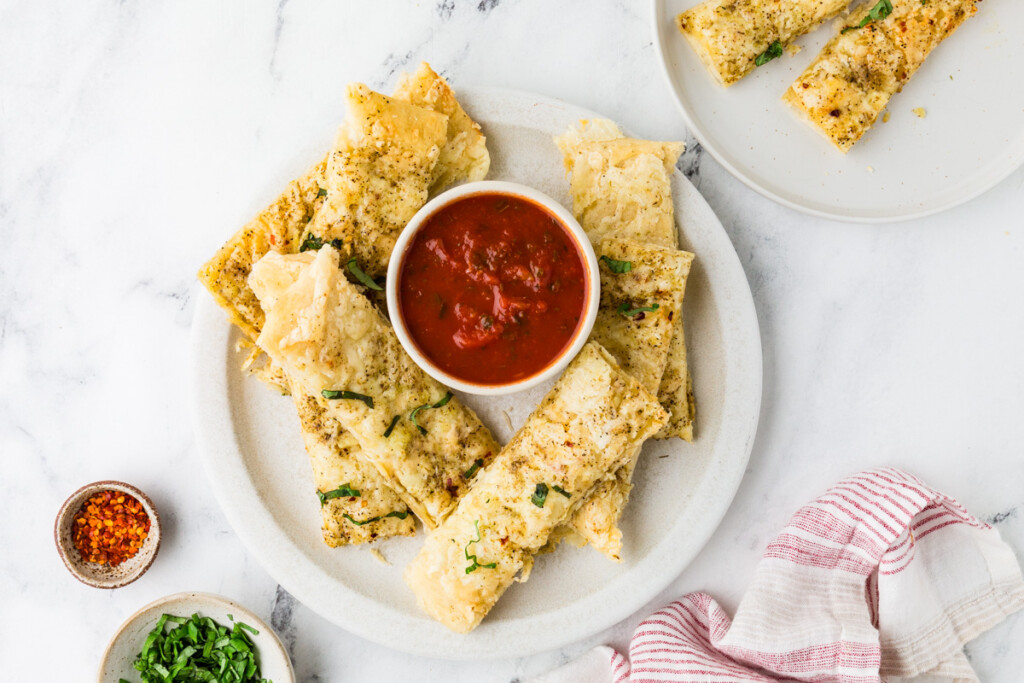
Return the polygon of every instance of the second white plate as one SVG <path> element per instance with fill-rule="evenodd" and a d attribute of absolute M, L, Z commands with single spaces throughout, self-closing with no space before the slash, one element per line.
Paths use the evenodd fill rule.
<path fill-rule="evenodd" d="M 677 171 L 673 179 L 673 194 L 684 247 L 697 254 L 683 307 L 697 402 L 697 440 L 691 445 L 677 439 L 648 442 L 636 473 L 634 490 L 622 524 L 625 542 L 622 563 L 612 563 L 592 549 L 567 546 L 539 558 L 528 582 L 512 586 L 478 629 L 467 635 L 454 634 L 422 613 L 402 578 L 403 569 L 419 550 L 423 537 L 390 539 L 377 545 L 392 566 L 382 565 L 365 547 L 329 548 L 322 542 L 320 512 L 292 401 L 240 372 L 241 357 L 235 349 L 236 335 L 209 296 L 201 295 L 193 326 L 193 400 L 198 444 L 213 488 L 232 527 L 265 569 L 296 598 L 329 620 L 361 636 L 395 648 L 430 657 L 483 658 L 522 656 L 591 636 L 634 613 L 672 581 L 706 543 L 732 501 L 747 463 L 757 424 L 762 382 L 761 350 L 756 317 L 746 277 L 724 229 L 695 188 Z M 460 89 L 460 100 L 485 129 L 492 158 L 491 178 L 528 184 L 570 206 L 562 158 L 550 137 L 579 119 L 598 117 L 596 113 L 519 91 Z M 551 383 L 508 397 L 461 396 L 504 444 L 549 388 Z"/>
<path fill-rule="evenodd" d="M 653 0 L 653 32 L 664 73 L 691 131 L 716 160 L 747 185 L 775 201 L 810 214 L 847 221 L 883 222 L 924 216 L 963 203 L 992 187 L 1024 162 L 1024 13 L 1018 2 L 985 2 L 949 39 L 939 46 L 888 107 L 890 121 L 880 121 L 844 156 L 780 100 L 787 87 L 811 63 L 834 32 L 831 21 L 796 41 L 804 49 L 793 57 L 787 54 L 761 67 L 728 89 L 718 86 L 675 26 L 674 17 L 700 0 Z M 913 114 L 915 107 L 926 111 L 925 119 Z"/>

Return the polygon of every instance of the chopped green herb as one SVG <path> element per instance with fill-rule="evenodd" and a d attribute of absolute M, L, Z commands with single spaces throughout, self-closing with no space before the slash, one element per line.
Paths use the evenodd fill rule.
<path fill-rule="evenodd" d="M 347 263 L 347 267 L 352 274 L 364 285 L 373 290 L 378 291 L 383 291 L 383 288 L 371 279 L 359 266 L 356 258 L 351 258 Z"/>
<path fill-rule="evenodd" d="M 534 494 L 531 497 L 531 502 L 538 507 L 543 508 L 548 494 L 548 488 L 546 484 L 542 483 L 537 483 Z"/>
<path fill-rule="evenodd" d="M 463 475 L 465 479 L 471 479 L 475 474 L 484 464 L 482 459 L 476 459 L 473 464 Z"/>
<path fill-rule="evenodd" d="M 442 407 L 448 403 L 453 396 L 452 392 L 448 391 L 445 396 L 434 404 L 426 404 L 418 406 L 411 411 L 410 415 L 410 419 L 423 436 L 427 433 L 426 429 L 417 423 L 417 416 L 420 411 L 425 409 L 438 408 Z"/>
<path fill-rule="evenodd" d="M 480 542 L 481 538 L 479 528 L 479 520 L 474 520 L 474 526 L 476 533 L 476 538 L 469 541 L 466 545 L 464 550 L 466 559 L 472 563 L 465 569 L 465 573 L 468 574 L 479 568 L 496 568 L 496 562 L 485 564 L 479 563 L 476 555 L 470 555 L 468 549 L 471 544 Z"/>
<path fill-rule="evenodd" d="M 870 23 L 883 20 L 891 14 L 894 9 L 890 0 L 881 0 L 869 11 L 868 15 L 863 18 L 860 23 L 855 26 L 849 26 L 844 28 L 840 33 L 843 34 L 856 29 L 862 28 Z"/>
<path fill-rule="evenodd" d="M 388 517 L 394 517 L 402 520 L 406 519 L 409 513 L 408 511 L 393 511 L 383 515 L 374 517 L 361 521 L 355 519 L 346 513 L 342 515 L 355 525 L 360 526 L 372 523 Z"/>
<path fill-rule="evenodd" d="M 361 495 L 360 491 L 352 488 L 348 483 L 333 490 L 327 492 L 323 492 L 319 490 L 316 492 L 322 506 L 329 500 L 337 498 L 350 497 L 360 497 Z"/>
<path fill-rule="evenodd" d="M 617 274 L 622 274 L 630 272 L 632 270 L 633 264 L 629 261 L 624 261 L 612 259 L 606 255 L 602 255 L 599 259 L 599 261 L 603 262 L 608 266 L 609 270 Z"/>
<path fill-rule="evenodd" d="M 372 397 L 354 392 L 345 390 L 322 390 L 321 395 L 327 399 L 353 399 L 362 401 L 370 408 L 374 408 L 374 403 Z"/>
<path fill-rule="evenodd" d="M 338 238 L 335 238 L 330 241 L 331 246 L 338 250 L 342 249 L 344 243 L 342 239 Z"/>
<path fill-rule="evenodd" d="M 779 40 L 775 40 L 766 50 L 755 58 L 755 66 L 761 66 L 783 55 L 783 48 L 782 44 Z"/>
<path fill-rule="evenodd" d="M 161 616 L 153 630 L 149 633 L 141 650 L 133 664 L 135 670 L 139 672 L 144 683 L 182 683 L 194 681 L 209 681 L 217 683 L 271 683 L 261 676 L 255 647 L 248 634 L 258 635 L 259 631 L 244 623 L 237 621 L 231 629 L 197 613 L 188 618 L 165 614 Z M 171 625 L 170 630 L 165 631 L 166 625 Z"/>
<path fill-rule="evenodd" d="M 389 425 L 384 432 L 383 435 L 385 438 L 389 438 L 394 429 L 400 418 L 400 415 L 395 415 Z"/>
<path fill-rule="evenodd" d="M 618 307 L 617 311 L 626 317 L 632 317 L 642 312 L 653 312 L 659 310 L 659 304 L 655 303 L 650 306 L 643 307 L 639 307 L 631 309 L 629 303 L 623 303 Z"/>
<path fill-rule="evenodd" d="M 327 194 L 327 190 L 324 188 L 320 187 L 318 190 L 317 198 L 325 197 Z"/>
<path fill-rule="evenodd" d="M 322 240 L 314 234 L 310 233 L 301 244 L 299 250 L 301 252 L 312 250 L 319 250 L 324 244 Z"/>
<path fill-rule="evenodd" d="M 567 498 L 571 498 L 571 494 L 567 492 L 563 489 L 557 485 L 553 485 L 551 488 L 558 493 Z"/>

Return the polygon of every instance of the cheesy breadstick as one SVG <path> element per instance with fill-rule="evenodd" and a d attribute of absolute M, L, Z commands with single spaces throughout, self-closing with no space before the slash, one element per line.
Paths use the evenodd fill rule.
<path fill-rule="evenodd" d="M 425 612 L 456 632 L 466 633 L 476 627 L 520 572 L 529 570 L 534 555 L 593 487 L 625 463 L 636 448 L 660 427 L 667 417 L 654 396 L 621 370 L 600 344 L 589 342 L 502 452 L 479 475 L 452 515 L 427 538 L 423 548 L 406 570 L 405 577 Z"/>

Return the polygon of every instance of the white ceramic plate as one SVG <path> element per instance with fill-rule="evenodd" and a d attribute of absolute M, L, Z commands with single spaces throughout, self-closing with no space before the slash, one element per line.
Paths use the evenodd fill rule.
<path fill-rule="evenodd" d="M 457 635 L 421 613 L 402 578 L 403 569 L 419 549 L 423 537 L 391 539 L 378 545 L 391 566 L 383 565 L 364 547 L 330 549 L 322 541 L 319 509 L 292 402 L 238 371 L 242 358 L 234 349 L 236 335 L 209 296 L 201 296 L 193 325 L 194 406 L 198 445 L 217 496 L 234 530 L 269 573 L 294 596 L 327 619 L 367 639 L 419 655 L 456 659 L 521 656 L 557 647 L 592 635 L 631 615 L 675 578 L 711 536 L 737 490 L 750 452 L 758 418 L 762 376 L 760 340 L 751 294 L 742 268 L 724 229 L 694 187 L 677 171 L 672 182 L 683 245 L 697 254 L 683 307 L 697 400 L 697 439 L 691 446 L 678 439 L 648 442 L 636 474 L 636 487 L 623 521 L 625 543 L 622 563 L 612 563 L 591 549 L 564 548 L 539 558 L 528 582 L 511 587 L 482 625 L 469 635 Z M 485 130 L 492 159 L 490 178 L 527 184 L 571 206 L 561 156 L 550 138 L 578 119 L 598 117 L 596 113 L 535 95 L 501 90 L 460 90 L 460 101 Z M 507 397 L 459 396 L 476 411 L 504 444 L 549 388 L 550 383 Z"/>
<path fill-rule="evenodd" d="M 889 105 L 890 121 L 880 121 L 844 156 L 811 126 L 798 119 L 780 99 L 787 87 L 811 63 L 834 32 L 831 21 L 796 41 L 804 49 L 793 57 L 788 54 L 761 67 L 727 90 L 716 84 L 674 24 L 674 17 L 701 0 L 653 0 L 653 31 L 664 72 L 690 130 L 715 159 L 748 186 L 784 205 L 815 215 L 855 222 L 881 222 L 920 217 L 958 205 L 988 190 L 1024 162 L 1024 13 L 1018 1 L 981 2 L 977 14 L 966 21 L 953 36 L 939 46 Z M 923 107 L 927 117 L 919 118 L 912 112 Z"/>
<path fill-rule="evenodd" d="M 196 613 L 209 617 L 221 625 L 230 628 L 234 623 L 242 622 L 259 631 L 256 635 L 248 634 L 256 648 L 262 676 L 276 683 L 295 683 L 294 672 L 287 653 L 280 640 L 271 628 L 251 611 L 226 598 L 211 594 L 185 592 L 163 597 L 145 606 L 129 617 L 119 628 L 110 642 L 103 656 L 97 683 L 116 683 L 120 680 L 136 681 L 140 680 L 138 672 L 134 669 L 133 664 L 144 644 L 148 635 L 156 625 L 162 614 L 166 613 L 187 618 Z"/>

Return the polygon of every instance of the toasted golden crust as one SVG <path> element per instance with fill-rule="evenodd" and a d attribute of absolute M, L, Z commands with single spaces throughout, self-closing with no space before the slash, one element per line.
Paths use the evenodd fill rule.
<path fill-rule="evenodd" d="M 654 396 L 617 366 L 612 357 L 595 342 L 589 342 L 498 457 L 476 478 L 470 491 L 461 499 L 455 512 L 427 538 L 422 549 L 406 570 L 405 577 L 425 612 L 456 632 L 466 633 L 476 627 L 518 575 L 529 570 L 533 557 L 593 487 L 623 465 L 644 440 L 660 427 L 666 417 Z M 547 490 L 542 505 L 533 500 L 541 483 Z"/>
<path fill-rule="evenodd" d="M 784 47 L 795 39 L 841 11 L 849 4 L 850 0 L 708 0 L 677 16 L 677 25 L 709 71 L 721 85 L 728 86 L 736 82 L 755 68 L 757 58 L 764 53 L 777 41 Z"/>
<path fill-rule="evenodd" d="M 444 79 L 437 74 L 424 61 L 413 75 L 406 74 L 401 77 L 394 93 L 394 97 L 448 116 L 447 138 L 440 152 L 429 191 L 433 194 L 456 182 L 482 180 L 489 170 L 490 160 L 485 138 L 479 125 L 470 118 L 456 99 L 454 92 Z"/>
<path fill-rule="evenodd" d="M 598 255 L 631 264 L 627 273 L 614 273 L 605 262 L 601 266 L 601 304 L 591 339 L 600 343 L 615 359 L 623 370 L 636 379 L 652 394 L 657 394 L 667 362 L 691 264 L 694 257 L 692 253 L 626 240 L 606 239 L 599 246 Z M 619 561 L 622 535 L 617 525 L 630 495 L 632 474 L 640 453 L 638 448 L 611 479 L 601 482 L 571 518 L 572 527 L 580 537 L 611 559 Z M 632 308 L 657 306 L 657 310 L 642 312 L 630 317 L 623 316 L 620 307 Z"/>
<path fill-rule="evenodd" d="M 412 419 L 414 409 L 442 402 L 448 391 L 422 371 L 403 350 L 390 324 L 343 274 L 339 267 L 339 252 L 325 244 L 291 287 L 276 294 L 257 343 L 284 369 L 292 384 L 315 398 L 327 415 L 353 434 L 361 447 L 359 457 L 371 463 L 416 515 L 431 529 L 447 516 L 467 486 L 465 474 L 478 458 L 487 464 L 500 448 L 474 412 L 454 398 L 435 408 L 420 410 L 416 416 L 421 432 Z M 301 260 L 305 255 L 284 256 L 270 253 L 254 266 L 252 278 L 270 282 L 281 281 L 263 272 L 290 268 L 289 261 Z M 352 392 L 366 398 L 323 398 L 323 391 Z"/>
<path fill-rule="evenodd" d="M 977 10 L 975 0 L 930 0 L 926 4 L 916 0 L 892 0 L 893 11 L 887 18 L 853 29 L 868 16 L 874 4 L 869 2 L 851 15 L 843 30 L 827 44 L 814 62 L 789 86 L 782 99 L 845 154 L 869 130 L 891 99 L 921 65 L 929 53 Z"/>
<path fill-rule="evenodd" d="M 298 251 L 300 240 L 307 223 L 322 201 L 320 194 L 326 163 L 326 158 L 288 185 L 279 197 L 231 237 L 199 271 L 198 278 L 228 315 L 229 321 L 240 328 L 252 341 L 258 336 L 265 316 L 247 281 L 253 264 L 269 251 L 292 253 Z"/>
<path fill-rule="evenodd" d="M 555 139 L 571 177 L 574 213 L 595 246 L 606 237 L 616 237 L 663 247 L 676 247 L 678 242 L 670 180 L 676 160 L 683 149 L 682 143 L 669 143 L 627 139 L 613 122 L 599 119 L 582 122 Z M 671 415 L 670 422 L 655 438 L 680 437 L 688 441 L 692 440 L 695 405 L 688 367 L 682 316 L 677 314 L 674 321 L 675 329 L 661 386 L 658 391 L 659 399 Z"/>
<path fill-rule="evenodd" d="M 670 182 L 675 163 L 685 147 L 682 142 L 658 142 L 625 138 L 614 123 L 606 120 L 585 121 L 554 140 L 563 154 L 566 169 L 571 175 L 570 184 L 573 201 L 573 212 L 593 243 L 598 244 L 607 237 L 629 239 L 665 247 L 677 247 L 678 235 L 675 224 Z"/>
<path fill-rule="evenodd" d="M 294 387 L 292 393 L 301 423 L 303 439 L 311 464 L 317 492 L 328 497 L 321 502 L 324 542 L 331 547 L 364 543 L 392 536 L 410 536 L 415 534 L 415 520 L 402 500 L 391 487 L 384 485 L 376 469 L 364 461 L 359 454 L 360 447 L 354 436 L 342 428 L 338 422 L 327 415 L 314 396 Z M 354 496 L 330 497 L 330 492 L 345 487 L 359 494 Z"/>
<path fill-rule="evenodd" d="M 304 239 L 312 236 L 326 243 L 331 241 L 342 253 L 345 261 L 354 256 L 370 278 L 384 275 L 398 235 L 419 208 L 426 202 L 441 149 L 447 140 L 448 116 L 434 111 L 376 93 L 360 83 L 348 87 L 348 117 L 339 134 L 336 147 L 329 156 L 324 180 L 327 193 L 324 202 L 306 228 Z"/>

